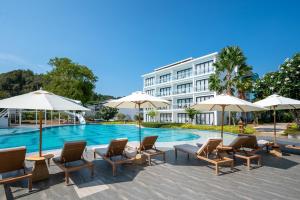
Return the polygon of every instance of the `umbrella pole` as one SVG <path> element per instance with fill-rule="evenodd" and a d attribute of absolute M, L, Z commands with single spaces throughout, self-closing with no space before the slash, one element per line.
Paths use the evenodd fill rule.
<path fill-rule="evenodd" d="M 42 112 L 40 109 L 39 114 L 39 130 L 40 128 L 39 134 L 40 132 L 39 139 L 39 155 L 41 158 L 42 154 Z"/>
<path fill-rule="evenodd" d="M 224 117 L 225 105 L 221 105 L 222 107 L 222 113 L 221 126 L 221 133 L 222 143 L 221 143 L 223 146 L 223 135 L 224 121 Z"/>
<path fill-rule="evenodd" d="M 278 145 L 275 143 L 277 143 L 276 138 L 276 106 L 273 106 L 273 113 L 274 127 L 274 139 L 273 143 L 274 141 L 274 146 Z"/>
<path fill-rule="evenodd" d="M 141 151 L 141 121 L 140 116 L 141 118 L 140 113 L 140 104 L 138 104 L 138 110 L 139 108 L 138 113 L 139 113 L 138 117 L 139 131 L 139 135 L 140 149 Z"/>

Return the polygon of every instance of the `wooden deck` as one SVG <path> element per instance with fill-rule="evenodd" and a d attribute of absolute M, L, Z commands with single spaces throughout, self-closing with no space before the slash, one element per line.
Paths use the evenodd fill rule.
<path fill-rule="evenodd" d="M 174 150 L 168 150 L 167 155 L 167 162 L 164 163 L 160 160 L 155 160 L 152 166 L 126 165 L 118 168 L 118 173 L 116 177 L 112 176 L 111 166 L 106 162 L 100 159 L 95 160 L 95 177 L 91 180 L 89 170 L 84 170 L 71 174 L 71 178 L 73 185 L 67 187 L 64 183 L 64 175 L 59 168 L 51 162 L 50 172 L 51 174 L 49 180 L 33 184 L 33 193 L 27 194 L 26 182 L 12 184 L 10 185 L 0 186 L 0 199 L 28 199 L 32 200 L 51 199 L 55 200 L 82 199 L 90 200 L 109 199 L 115 200 L 118 199 L 129 200 L 142 199 L 248 199 L 279 199 L 298 200 L 300 195 L 300 155 L 286 155 L 282 158 L 276 158 L 262 152 L 263 160 L 263 167 L 258 168 L 248 171 L 241 162 L 236 162 L 235 171 L 231 173 L 229 168 L 224 168 L 220 171 L 229 172 L 218 176 L 214 175 L 213 169 L 207 167 L 207 163 L 191 158 L 187 160 L 186 154 L 178 153 L 178 160 L 174 160 Z M 87 157 L 92 161 L 92 154 L 89 150 Z"/>

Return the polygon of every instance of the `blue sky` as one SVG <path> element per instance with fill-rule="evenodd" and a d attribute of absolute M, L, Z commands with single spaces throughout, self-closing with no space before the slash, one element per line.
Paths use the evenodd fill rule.
<path fill-rule="evenodd" d="M 74 61 L 89 66 L 99 78 L 96 91 L 106 94 L 121 96 L 142 88 L 142 82 L 141 75 L 151 71 L 157 67 L 189 57 L 195 57 L 218 51 L 226 45 L 237 45 L 241 47 L 248 59 L 248 63 L 254 67 L 254 71 L 261 75 L 267 72 L 274 71 L 285 59 L 300 51 L 300 14 L 299 9 L 300 1 L 258 0 L 226 0 L 221 1 L 157 0 L 115 1 L 111 0 L 103 1 L 92 0 L 80 1 L 75 0 L 27 1 L 8 0 L 0 2 L 0 73 L 20 68 L 32 70 L 39 73 L 48 71 L 51 69 L 47 64 L 50 58 L 57 57 L 69 57 Z"/>

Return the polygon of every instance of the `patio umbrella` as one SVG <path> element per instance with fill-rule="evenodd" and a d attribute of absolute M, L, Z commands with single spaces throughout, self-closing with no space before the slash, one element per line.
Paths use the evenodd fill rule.
<path fill-rule="evenodd" d="M 276 94 L 272 94 L 274 95 L 271 95 L 262 100 L 256 102 L 253 104 L 260 106 L 273 110 L 274 130 L 274 143 L 276 146 L 276 110 L 298 109 L 300 109 L 300 101 L 298 100 L 293 99 L 284 97 Z"/>
<path fill-rule="evenodd" d="M 221 111 L 222 113 L 221 126 L 221 137 L 223 140 L 223 136 L 224 116 L 224 112 L 227 111 L 245 112 L 254 111 L 260 111 L 265 109 L 260 106 L 256 105 L 252 103 L 229 95 L 223 94 L 214 97 L 205 101 L 203 101 L 192 106 L 192 108 L 203 111 Z"/>
<path fill-rule="evenodd" d="M 104 105 L 109 107 L 116 108 L 127 108 L 138 109 L 139 115 L 138 124 L 139 122 L 139 141 L 141 146 L 141 129 L 140 110 L 142 108 L 153 108 L 164 107 L 170 104 L 169 101 L 156 97 L 146 94 L 145 92 L 137 91 L 138 92 L 133 92 L 132 94 L 122 98 L 114 100 L 112 100 L 105 104 Z"/>
<path fill-rule="evenodd" d="M 0 108 L 15 109 L 30 109 L 39 110 L 39 126 L 40 132 L 39 153 L 40 158 L 42 155 L 42 110 L 51 110 L 62 111 L 66 110 L 75 111 L 88 111 L 89 109 L 82 106 L 67 98 L 53 94 L 53 93 L 42 90 L 38 90 L 36 91 L 17 96 L 11 97 L 6 99 L 0 100 Z"/>

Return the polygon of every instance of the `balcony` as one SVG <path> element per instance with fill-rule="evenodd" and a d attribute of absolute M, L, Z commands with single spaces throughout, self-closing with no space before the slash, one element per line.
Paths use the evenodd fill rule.
<path fill-rule="evenodd" d="M 183 104 L 175 104 L 173 105 L 173 109 L 184 109 L 188 108 L 194 104 L 192 103 L 187 103 Z"/>
<path fill-rule="evenodd" d="M 158 79 L 156 83 L 158 84 L 171 82 L 171 79 L 159 79 L 159 81 Z"/>
<path fill-rule="evenodd" d="M 166 92 L 168 93 L 157 93 L 156 95 L 157 97 L 161 97 L 170 96 L 171 94 L 171 92 Z"/>
<path fill-rule="evenodd" d="M 185 89 L 177 90 L 173 91 L 173 93 L 174 95 L 179 94 L 187 94 L 192 93 L 193 89 L 191 88 L 187 88 Z"/>
<path fill-rule="evenodd" d="M 211 91 L 207 88 L 195 88 L 195 90 L 193 91 L 198 92 L 207 92 Z"/>
<path fill-rule="evenodd" d="M 190 73 L 178 75 L 173 77 L 173 80 L 178 80 L 187 78 L 192 77 L 193 73 L 192 72 Z"/>

